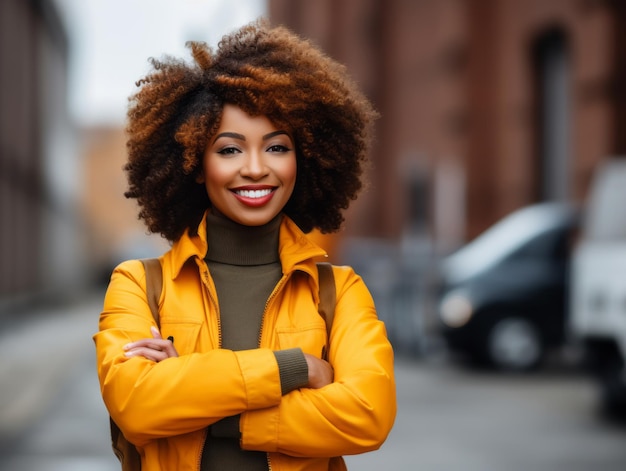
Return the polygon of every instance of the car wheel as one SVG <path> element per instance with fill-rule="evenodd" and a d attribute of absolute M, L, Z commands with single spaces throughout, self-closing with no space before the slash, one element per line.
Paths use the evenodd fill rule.
<path fill-rule="evenodd" d="M 521 372 L 531 370 L 539 364 L 543 356 L 544 348 L 541 336 L 537 328 L 532 322 L 520 317 L 505 317 L 493 323 L 487 335 L 486 346 L 487 358 L 492 365 L 501 370 Z"/>

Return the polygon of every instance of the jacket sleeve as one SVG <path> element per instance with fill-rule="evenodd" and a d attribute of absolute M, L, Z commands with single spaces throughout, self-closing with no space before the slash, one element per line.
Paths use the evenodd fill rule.
<path fill-rule="evenodd" d="M 329 359 L 334 368 L 334 382 L 321 389 L 302 388 L 287 394 L 277 406 L 245 412 L 241 419 L 242 445 L 244 449 L 272 452 L 278 452 L 297 457 L 326 457 L 361 453 L 379 448 L 385 440 L 392 427 L 396 412 L 396 397 L 393 364 L 393 351 L 382 322 L 378 319 L 370 293 L 361 279 L 351 269 L 335 267 L 335 275 L 337 287 L 337 302 L 330 340 Z"/>
<path fill-rule="evenodd" d="M 278 367 L 274 354 L 269 348 L 235 352 L 218 348 L 205 353 L 191 353 L 157 363 L 140 357 L 126 358 L 122 347 L 127 343 L 151 336 L 150 327 L 155 324 L 146 300 L 145 287 L 145 273 L 140 261 L 129 261 L 115 268 L 105 296 L 103 311 L 100 317 L 99 332 L 94 335 L 99 380 L 103 398 L 110 415 L 130 441 L 141 447 L 151 440 L 186 433 L 201 429 L 224 417 L 238 414 L 246 410 L 274 406 L 281 401 L 281 388 Z"/>

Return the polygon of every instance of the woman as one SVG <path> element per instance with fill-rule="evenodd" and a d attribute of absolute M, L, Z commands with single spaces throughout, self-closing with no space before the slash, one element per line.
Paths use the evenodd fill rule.
<path fill-rule="evenodd" d="M 215 54 L 202 43 L 190 43 L 194 65 L 170 58 L 153 62 L 154 71 L 137 84 L 142 88 L 132 97 L 128 117 L 128 197 L 137 199 L 147 229 L 172 241 L 172 248 L 160 258 L 164 284 L 159 302 L 160 330 L 156 327 L 147 302 L 145 273 L 141 261 L 126 261 L 115 269 L 106 295 L 98 333 L 94 336 L 102 395 L 112 418 L 140 453 L 144 470 L 320 470 L 345 468 L 341 455 L 367 452 L 379 448 L 392 427 L 396 410 L 392 350 L 364 282 L 349 267 L 333 267 L 337 298 L 327 361 L 321 358 L 326 341 L 326 326 L 317 309 L 319 281 L 316 263 L 325 253 L 304 234 L 316 228 L 323 232 L 338 231 L 343 221 L 342 212 L 359 191 L 371 124 L 376 115 L 371 106 L 346 75 L 345 68 L 284 28 L 272 28 L 259 20 L 223 38 Z"/>

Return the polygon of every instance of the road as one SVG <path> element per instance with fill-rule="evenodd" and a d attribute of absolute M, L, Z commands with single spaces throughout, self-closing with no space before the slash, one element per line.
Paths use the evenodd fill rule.
<path fill-rule="evenodd" d="M 504 471 L 623 471 L 626 467 L 626 427 L 606 422 L 596 412 L 596 386 L 574 369 L 558 368 L 528 376 L 505 376 L 462 369 L 441 356 L 427 359 L 397 358 L 396 370 L 399 414 L 389 438 L 379 451 L 346 459 L 351 470 Z M 101 303 L 101 296 L 97 293 L 70 307 L 56 307 L 28 317 L 29 321 L 0 331 L 0 471 L 112 471 L 120 469 L 109 447 L 108 418 L 99 395 L 92 339 Z"/>

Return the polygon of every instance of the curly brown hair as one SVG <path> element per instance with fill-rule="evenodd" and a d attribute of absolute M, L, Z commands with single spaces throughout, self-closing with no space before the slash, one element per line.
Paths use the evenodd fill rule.
<path fill-rule="evenodd" d="M 228 103 L 236 105 L 251 115 L 265 115 L 277 126 L 284 126 L 292 131 L 296 150 L 297 174 L 294 192 L 283 210 L 305 233 L 317 228 L 324 233 L 337 231 L 343 222 L 342 212 L 357 195 L 362 186 L 361 180 L 373 122 L 377 115 L 370 103 L 347 75 L 345 67 L 327 56 L 310 42 L 299 37 L 283 27 L 270 27 L 265 20 L 257 20 L 222 38 L 215 53 L 205 43 L 189 42 L 194 64 L 167 56 L 161 60 L 150 59 L 154 70 L 137 83 L 139 91 L 130 97 L 127 131 L 128 163 L 124 166 L 130 185 L 125 197 L 136 198 L 140 207 L 139 218 L 144 220 L 150 232 L 159 233 L 168 240 L 175 241 L 188 229 L 195 230 L 207 208 L 211 206 L 204 185 L 197 182 L 206 145 L 219 127 L 223 106 Z"/>

